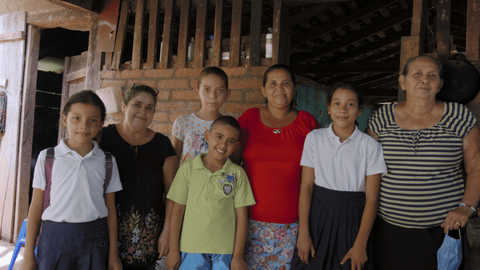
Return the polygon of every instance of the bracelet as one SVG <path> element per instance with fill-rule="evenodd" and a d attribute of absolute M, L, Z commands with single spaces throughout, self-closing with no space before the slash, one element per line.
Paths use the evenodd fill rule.
<path fill-rule="evenodd" d="M 476 214 L 477 212 L 477 210 L 472 206 L 468 204 L 464 203 L 460 203 L 459 206 L 464 206 L 468 207 L 473 210 L 473 214 Z"/>

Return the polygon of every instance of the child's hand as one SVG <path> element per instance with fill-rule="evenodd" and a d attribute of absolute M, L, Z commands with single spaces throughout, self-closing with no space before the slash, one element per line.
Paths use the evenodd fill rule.
<path fill-rule="evenodd" d="M 342 260 L 340 264 L 342 265 L 349 259 L 351 259 L 351 270 L 361 270 L 368 259 L 367 255 L 366 250 L 365 248 L 360 248 L 355 245 L 348 251 L 348 252 Z"/>
<path fill-rule="evenodd" d="M 179 268 L 181 262 L 180 258 L 180 254 L 177 252 L 170 252 L 167 254 L 166 261 L 166 265 L 168 269 L 178 269 L 178 266 Z"/>
<path fill-rule="evenodd" d="M 238 258 L 234 256 L 232 259 L 231 266 L 231 270 L 248 270 L 248 266 L 247 264 L 242 257 Z"/>
<path fill-rule="evenodd" d="M 297 241 L 298 255 L 301 261 L 309 265 L 309 257 L 310 251 L 312 255 L 312 259 L 315 255 L 315 249 L 312 242 L 310 235 L 308 233 L 302 234 L 299 233 L 298 239 Z"/>
<path fill-rule="evenodd" d="M 109 256 L 108 263 L 108 269 L 111 270 L 122 270 L 123 268 L 122 264 L 118 256 L 118 255 L 116 256 Z"/>
<path fill-rule="evenodd" d="M 158 247 L 159 257 L 157 258 L 162 258 L 168 254 L 169 250 L 169 245 L 168 241 L 169 237 L 169 232 L 164 229 L 161 234 L 158 240 Z"/>
<path fill-rule="evenodd" d="M 36 261 L 34 257 L 29 257 L 28 255 L 24 254 L 25 256 L 21 265 L 21 268 L 19 269 L 26 270 L 35 270 L 37 269 L 37 265 Z"/>

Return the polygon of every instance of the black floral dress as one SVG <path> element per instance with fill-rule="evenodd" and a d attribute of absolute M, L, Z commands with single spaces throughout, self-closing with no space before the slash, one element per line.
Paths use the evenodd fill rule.
<path fill-rule="evenodd" d="M 164 200 L 163 166 L 166 158 L 176 155 L 175 151 L 169 139 L 160 133 L 156 133 L 153 139 L 144 145 L 132 146 L 123 139 L 118 132 L 114 124 L 103 128 L 100 140 L 100 146 L 104 150 L 112 153 L 116 159 L 122 184 L 123 190 L 116 193 L 115 199 L 117 210 L 118 248 L 120 258 L 125 267 L 134 267 L 149 266 L 155 263 L 158 257 L 158 239 L 163 228 L 165 213 Z"/>

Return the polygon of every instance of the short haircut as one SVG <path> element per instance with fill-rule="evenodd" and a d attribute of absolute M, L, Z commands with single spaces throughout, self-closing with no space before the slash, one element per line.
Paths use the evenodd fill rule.
<path fill-rule="evenodd" d="M 432 60 L 438 66 L 440 79 L 443 79 L 444 75 L 444 72 L 442 64 L 438 59 L 427 55 L 421 55 L 408 59 L 404 67 L 402 75 L 406 76 L 408 73 L 409 72 L 411 63 L 420 58 L 424 58 Z"/>
<path fill-rule="evenodd" d="M 103 122 L 105 120 L 106 116 L 106 109 L 104 104 L 97 94 L 94 92 L 90 90 L 83 90 L 74 94 L 69 98 L 64 106 L 62 113 L 63 115 L 67 116 L 70 110 L 72 105 L 77 103 L 81 103 L 86 105 L 90 105 L 98 107 L 100 110 L 101 121 Z"/>
<path fill-rule="evenodd" d="M 236 129 L 239 133 L 239 138 L 237 138 L 237 141 L 240 141 L 240 136 L 241 130 L 240 126 L 238 122 L 234 117 L 230 116 L 221 116 L 214 120 L 210 127 L 209 131 L 211 132 L 215 129 L 217 125 L 222 124 L 224 124 L 232 127 Z"/>
<path fill-rule="evenodd" d="M 338 82 L 332 85 L 330 90 L 327 94 L 327 104 L 330 105 L 334 94 L 336 90 L 341 89 L 346 89 L 351 91 L 355 93 L 357 98 L 357 102 L 360 109 L 363 105 L 363 96 L 361 92 L 358 88 L 353 82 L 347 81 L 341 81 L 343 82 Z"/>
<path fill-rule="evenodd" d="M 215 75 L 221 78 L 224 82 L 227 91 L 228 89 L 228 76 L 222 69 L 218 67 L 212 66 L 213 67 L 208 67 L 202 70 L 199 75 L 197 79 L 197 89 L 199 89 L 202 81 L 204 77 L 206 77 L 210 75 Z"/>
<path fill-rule="evenodd" d="M 129 102 L 131 100 L 141 93 L 145 93 L 149 94 L 153 97 L 154 101 L 154 105 L 156 105 L 156 98 L 158 94 L 158 90 L 155 89 L 149 86 L 142 84 L 135 83 L 128 89 L 125 95 L 124 100 L 126 106 Z"/>

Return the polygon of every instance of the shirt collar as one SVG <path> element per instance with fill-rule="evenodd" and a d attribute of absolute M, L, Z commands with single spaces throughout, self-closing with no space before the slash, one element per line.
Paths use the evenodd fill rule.
<path fill-rule="evenodd" d="M 201 153 L 195 157 L 193 161 L 193 169 L 202 169 L 206 168 L 203 162 L 201 157 L 206 155 L 205 153 Z M 229 158 L 227 158 L 223 167 L 218 171 L 214 173 L 223 172 L 227 172 L 231 170 L 231 167 L 233 167 L 233 164 Z"/>
<path fill-rule="evenodd" d="M 65 144 L 65 139 L 63 139 L 59 142 L 61 143 L 55 147 L 55 156 L 60 156 L 65 155 L 72 152 L 76 152 L 74 150 L 70 149 L 66 143 Z M 90 154 L 97 156 L 102 156 L 105 154 L 104 153 L 98 146 L 97 142 L 92 140 L 93 148 L 86 156 Z"/>
<path fill-rule="evenodd" d="M 361 132 L 355 124 L 355 129 L 351 136 L 344 141 L 346 141 L 350 140 L 357 141 L 361 140 Z M 333 121 L 327 129 L 327 137 L 329 138 L 336 139 L 340 138 L 334 133 L 333 128 Z"/>

